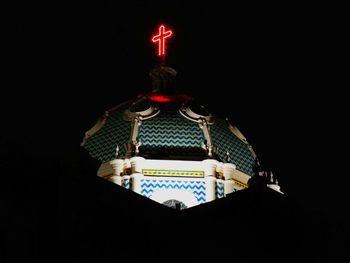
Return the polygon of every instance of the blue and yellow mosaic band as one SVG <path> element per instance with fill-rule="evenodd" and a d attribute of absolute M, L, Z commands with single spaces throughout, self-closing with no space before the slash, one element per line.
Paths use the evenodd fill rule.
<path fill-rule="evenodd" d="M 203 178 L 205 174 L 204 171 L 190 171 L 186 170 L 158 169 L 143 169 L 142 172 L 143 175 L 148 176 L 155 176 L 174 177 L 190 177 Z"/>

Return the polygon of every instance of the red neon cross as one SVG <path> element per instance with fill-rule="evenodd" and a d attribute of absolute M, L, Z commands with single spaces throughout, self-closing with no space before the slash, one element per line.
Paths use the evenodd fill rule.
<path fill-rule="evenodd" d="M 159 27 L 159 31 L 158 35 L 153 36 L 152 41 L 153 43 L 158 42 L 158 56 L 165 56 L 165 39 L 171 36 L 173 31 L 169 30 L 165 32 L 165 27 L 166 26 L 162 25 Z"/>

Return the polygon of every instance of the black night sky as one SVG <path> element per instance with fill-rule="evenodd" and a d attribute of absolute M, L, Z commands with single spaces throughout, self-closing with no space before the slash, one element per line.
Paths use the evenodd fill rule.
<path fill-rule="evenodd" d="M 14 3 L 10 8 L 9 28 L 10 35 L 7 39 L 5 74 L 7 81 L 3 84 L 1 109 L 2 125 L 0 136 L 1 164 L 6 170 L 2 175 L 6 180 L 5 189 L 8 211 L 7 262 L 15 262 L 20 253 L 26 258 L 42 256 L 39 248 L 43 238 L 49 242 L 82 242 L 85 238 L 78 239 L 53 237 L 61 232 L 68 233 L 69 220 L 63 216 L 78 208 L 62 208 L 71 201 L 78 207 L 84 203 L 83 215 L 89 208 L 82 200 L 85 192 L 78 187 L 85 182 L 81 173 L 95 164 L 85 164 L 79 145 L 85 133 L 105 111 L 121 102 L 151 90 L 151 84 L 148 74 L 156 63 L 156 48 L 149 40 L 159 24 L 164 23 L 173 29 L 175 35 L 169 42 L 167 64 L 178 71 L 176 86 L 182 91 L 196 98 L 212 112 L 232 119 L 251 143 L 264 167 L 273 171 L 287 197 L 312 216 L 308 224 L 302 225 L 306 229 L 314 223 L 325 226 L 335 242 L 329 241 L 329 254 L 338 253 L 339 262 L 345 259 L 342 248 L 349 239 L 348 172 L 348 98 L 346 94 L 344 57 L 345 47 L 342 7 L 314 5 L 233 3 L 174 1 L 127 1 L 101 2 L 83 1 L 71 3 Z M 117 258 L 104 258 L 99 262 L 117 262 Z M 310 255 L 310 262 L 320 262 L 315 258 L 330 259 Z M 58 253 L 68 257 L 68 253 L 63 248 Z M 77 258 L 64 262 L 84 262 Z M 14 244 L 18 244 L 19 253 L 15 253 Z M 286 258 L 278 262 L 290 262 L 285 254 Z M 99 233 L 97 226 L 91 232 Z M 75 187 L 74 195 L 69 191 Z M 113 218 L 112 213 L 103 212 Z M 282 226 L 288 228 L 288 222 Z M 292 251 L 293 245 L 287 245 Z"/>

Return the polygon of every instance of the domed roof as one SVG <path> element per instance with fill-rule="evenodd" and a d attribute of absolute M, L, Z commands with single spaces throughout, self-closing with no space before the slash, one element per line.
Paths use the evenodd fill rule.
<path fill-rule="evenodd" d="M 153 159 L 199 160 L 212 158 L 222 162 L 228 162 L 236 165 L 236 169 L 250 176 L 256 174 L 257 159 L 250 145 L 236 127 L 220 116 L 210 113 L 193 99 L 185 95 L 156 90 L 150 93 L 133 100 L 125 102 L 107 111 L 98 121 L 94 127 L 87 132 L 82 144 L 92 157 L 102 162 L 106 162 L 116 158 L 129 158 L 136 155 L 146 158 Z"/>

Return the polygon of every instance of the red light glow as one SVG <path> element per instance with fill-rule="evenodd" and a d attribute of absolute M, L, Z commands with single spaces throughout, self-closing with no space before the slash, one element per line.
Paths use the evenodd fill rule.
<path fill-rule="evenodd" d="M 150 95 L 149 98 L 151 101 L 163 103 L 169 102 L 173 101 L 173 98 L 170 96 L 159 94 L 152 94 L 154 95 Z"/>
<path fill-rule="evenodd" d="M 170 30 L 165 31 L 165 26 L 163 25 L 161 25 L 158 30 L 158 34 L 153 36 L 152 38 L 152 42 L 154 43 L 158 42 L 158 56 L 165 56 L 166 52 L 164 51 L 166 50 L 165 46 L 165 39 L 170 37 L 171 35 L 172 37 L 173 32 Z"/>
<path fill-rule="evenodd" d="M 192 99 L 191 97 L 183 94 L 172 94 L 174 95 L 168 94 L 164 94 L 156 92 L 154 93 L 148 94 L 147 98 L 154 102 L 162 103 L 177 102 L 184 102 Z"/>

